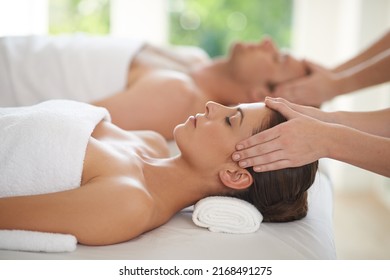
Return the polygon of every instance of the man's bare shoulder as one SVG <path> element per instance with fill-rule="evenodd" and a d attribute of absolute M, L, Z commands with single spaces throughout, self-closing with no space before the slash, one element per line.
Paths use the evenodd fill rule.
<path fill-rule="evenodd" d="M 158 110 L 162 108 L 166 114 L 171 110 L 165 110 L 173 105 L 176 110 L 180 110 L 184 112 L 186 116 L 193 111 L 192 107 L 199 102 L 204 94 L 192 78 L 192 77 L 186 74 L 170 70 L 155 70 L 145 75 L 131 87 L 127 91 L 126 95 L 128 105 L 131 101 L 135 104 L 142 102 L 144 105 L 152 106 L 159 105 L 155 107 Z"/>

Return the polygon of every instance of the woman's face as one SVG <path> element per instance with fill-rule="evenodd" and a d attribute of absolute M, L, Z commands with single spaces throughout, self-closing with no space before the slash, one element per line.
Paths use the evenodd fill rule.
<path fill-rule="evenodd" d="M 266 84 L 275 84 L 286 81 L 306 75 L 306 70 L 302 62 L 290 56 L 290 55 L 281 53 L 270 39 L 266 39 L 258 43 L 236 43 L 232 48 L 230 53 L 229 62 L 233 74 L 239 81 L 251 84 L 261 83 Z"/>
<path fill-rule="evenodd" d="M 183 157 L 192 164 L 207 169 L 220 167 L 224 163 L 231 162 L 231 155 L 235 148 L 236 143 L 252 135 L 254 130 L 256 130 L 266 118 L 270 111 L 263 103 L 249 103 L 243 104 L 233 107 L 228 107 L 212 102 L 208 102 L 205 107 L 205 113 L 189 117 L 186 122 L 176 127 L 174 133 L 175 139 Z"/>

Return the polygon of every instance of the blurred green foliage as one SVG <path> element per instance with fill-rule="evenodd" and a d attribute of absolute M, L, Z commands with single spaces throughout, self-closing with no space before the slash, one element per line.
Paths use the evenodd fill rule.
<path fill-rule="evenodd" d="M 270 35 L 280 47 L 290 47 L 292 12 L 293 0 L 154 0 L 158 1 L 169 1 L 169 24 L 170 28 L 168 42 L 174 45 L 196 45 L 207 51 L 209 55 L 213 57 L 225 54 L 233 41 L 258 41 L 265 35 Z M 49 34 L 55 34 L 81 32 L 93 34 L 108 34 L 110 27 L 110 0 L 49 0 Z M 141 0 L 127 0 L 131 1 L 143 1 Z"/>
<path fill-rule="evenodd" d="M 94 34 L 109 34 L 109 15 L 110 11 L 109 8 L 110 0 L 49 0 L 49 33 L 55 35 L 55 34 L 80 32 Z"/>
<path fill-rule="evenodd" d="M 200 47 L 207 51 L 211 57 L 222 55 L 226 53 L 230 45 L 234 41 L 258 41 L 265 35 L 270 35 L 280 47 L 290 47 L 293 0 L 243 0 L 239 1 L 233 0 L 170 0 L 170 43 L 182 45 L 195 45 Z"/>

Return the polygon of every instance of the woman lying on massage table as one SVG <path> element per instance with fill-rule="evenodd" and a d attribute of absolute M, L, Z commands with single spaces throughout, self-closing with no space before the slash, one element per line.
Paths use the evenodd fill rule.
<path fill-rule="evenodd" d="M 271 39 L 267 38 L 257 43 L 239 43 L 233 44 L 228 55 L 210 60 L 204 59 L 200 62 L 189 61 L 184 59 L 179 59 L 177 54 L 148 46 L 144 47 L 135 57 L 129 68 L 127 88 L 122 91 L 91 103 L 91 104 L 107 108 L 110 112 L 113 123 L 126 130 L 151 130 L 159 132 L 167 139 L 172 139 L 172 132 L 175 126 L 183 122 L 188 116 L 203 110 L 206 102 L 211 100 L 227 106 L 243 103 L 263 101 L 265 97 L 270 95 L 273 88 L 276 84 L 305 76 L 307 72 L 304 63 L 287 54 L 280 52 Z M 145 114 L 145 110 L 149 110 L 153 108 L 153 114 Z M 137 118 L 137 122 L 133 122 L 134 118 Z"/>
<path fill-rule="evenodd" d="M 109 109 L 113 123 L 126 130 L 155 130 L 167 139 L 172 139 L 175 126 L 185 121 L 188 116 L 203 111 L 206 102 L 211 100 L 229 106 L 241 103 L 263 101 L 265 97 L 270 95 L 270 91 L 276 84 L 304 76 L 306 72 L 304 64 L 300 61 L 279 51 L 276 45 L 269 39 L 254 43 L 235 43 L 226 56 L 210 59 L 202 50 L 195 48 L 161 48 L 138 42 L 118 41 L 109 37 L 67 36 L 49 37 L 34 36 L 30 37 L 0 38 L 0 107 L 29 106 L 46 100 L 57 99 L 67 99 L 85 102 Z M 154 113 L 145 115 L 146 111 Z"/>
<path fill-rule="evenodd" d="M 158 133 L 146 131 L 125 131 L 107 121 L 99 121 L 88 140 L 83 165 L 80 187 L 65 191 L 35 195 L 7 197 L 0 198 L 0 229 L 17 229 L 48 232 L 67 233 L 75 235 L 79 243 L 90 245 L 106 245 L 130 240 L 167 222 L 175 213 L 207 196 L 218 195 L 237 197 L 248 201 L 258 208 L 267 222 L 284 222 L 299 219 L 305 216 L 307 211 L 307 190 L 313 183 L 319 162 L 314 162 L 304 166 L 258 174 L 249 169 L 241 168 L 230 158 L 237 142 L 247 137 L 285 121 L 280 114 L 265 107 L 263 103 L 242 104 L 236 107 L 225 107 L 215 102 L 208 102 L 205 107 L 205 113 L 189 117 L 186 122 L 177 126 L 174 131 L 174 136 L 181 153 L 175 157 L 169 157 L 166 141 Z M 65 100 L 66 104 L 79 102 Z M 55 118 L 48 114 L 46 118 Z"/>

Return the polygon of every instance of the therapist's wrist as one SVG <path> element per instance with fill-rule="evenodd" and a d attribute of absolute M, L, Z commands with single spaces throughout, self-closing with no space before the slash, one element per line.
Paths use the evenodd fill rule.
<path fill-rule="evenodd" d="M 359 82 L 356 78 L 353 72 L 354 71 L 352 71 L 347 70 L 342 72 L 334 74 L 333 78 L 334 96 L 334 97 L 340 95 L 344 94 L 349 93 L 358 89 L 359 89 Z"/>
<path fill-rule="evenodd" d="M 337 150 L 336 145 L 337 141 L 340 141 L 339 136 L 340 131 L 342 130 L 341 125 L 332 123 L 326 123 L 328 124 L 324 125 L 322 131 L 323 137 L 321 137 L 321 142 L 319 146 L 320 148 L 321 158 L 334 158 L 334 154 L 337 154 Z"/>

